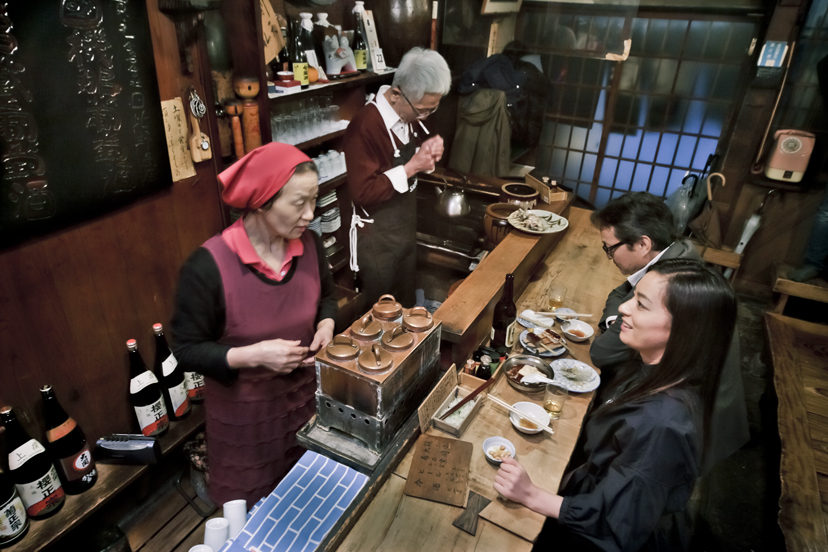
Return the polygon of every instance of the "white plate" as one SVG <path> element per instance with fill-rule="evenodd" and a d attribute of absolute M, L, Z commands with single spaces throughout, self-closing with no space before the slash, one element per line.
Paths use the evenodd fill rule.
<path fill-rule="evenodd" d="M 533 234 L 546 234 L 560 232 L 568 227 L 568 220 L 560 216 L 545 210 L 528 210 L 527 213 L 535 215 L 548 222 L 555 223 L 544 230 L 534 230 L 526 228 L 523 222 L 517 220 L 519 211 L 515 211 L 509 215 L 507 219 L 510 224 L 521 231 Z"/>
<path fill-rule="evenodd" d="M 569 390 L 567 391 L 580 393 L 592 391 L 600 385 L 600 376 L 592 367 L 582 362 L 572 359 L 559 359 L 550 363 L 555 375 L 554 381 Z M 568 370 L 574 370 L 584 379 L 570 379 L 565 375 Z"/>
<path fill-rule="evenodd" d="M 549 426 L 550 416 L 542 407 L 534 403 L 523 401 L 512 404 L 512 407 L 531 416 L 540 422 L 544 422 L 544 425 Z M 536 434 L 544 431 L 539 426 L 534 429 L 529 429 L 520 425 L 521 417 L 513 412 L 510 412 L 510 420 L 513 426 L 519 431 L 528 434 Z"/>
<path fill-rule="evenodd" d="M 518 323 L 527 328 L 534 328 L 541 327 L 537 324 L 543 324 L 550 327 L 553 327 L 555 323 L 555 317 L 540 315 L 530 309 L 526 309 L 517 315 L 517 319 Z"/>
<path fill-rule="evenodd" d="M 539 332 L 535 332 L 533 327 L 533 329 L 524 330 L 519 337 L 520 344 L 529 352 L 542 357 L 547 357 L 560 356 L 566 352 L 566 347 L 561 347 L 554 349 L 550 352 L 544 349 L 537 349 L 529 342 L 526 336 L 530 331 L 534 333 L 540 333 L 544 329 L 538 328 Z"/>
<path fill-rule="evenodd" d="M 503 461 L 495 459 L 489 455 L 489 449 L 493 447 L 502 445 L 506 447 L 506 449 L 510 451 L 512 459 L 516 457 L 516 448 L 509 440 L 498 436 L 487 438 L 483 443 L 483 450 L 487 460 L 491 463 L 499 466 Z"/>

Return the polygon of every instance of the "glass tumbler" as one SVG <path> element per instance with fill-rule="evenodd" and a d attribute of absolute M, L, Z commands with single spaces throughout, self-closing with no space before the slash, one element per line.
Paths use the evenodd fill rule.
<path fill-rule="evenodd" d="M 551 419 L 556 420 L 560 418 L 564 405 L 568 396 L 568 390 L 561 386 L 556 384 L 546 384 L 544 394 L 543 408 L 549 413 Z"/>

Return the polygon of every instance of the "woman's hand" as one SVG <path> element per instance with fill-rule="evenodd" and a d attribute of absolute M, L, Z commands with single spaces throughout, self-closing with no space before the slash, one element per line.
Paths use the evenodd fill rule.
<path fill-rule="evenodd" d="M 502 463 L 495 477 L 494 488 L 501 494 L 509 499 L 522 504 L 531 509 L 548 517 L 558 518 L 563 498 L 538 487 L 534 485 L 522 465 L 512 458 L 505 458 Z"/>
<path fill-rule="evenodd" d="M 317 326 L 317 330 L 309 347 L 309 352 L 310 356 L 303 360 L 303 365 L 314 365 L 314 358 L 315 354 L 329 343 L 333 338 L 335 323 L 333 319 L 328 318 L 319 322 Z"/>
<path fill-rule="evenodd" d="M 279 339 L 273 339 L 259 342 L 250 346 L 232 348 L 228 351 L 227 356 L 228 365 L 232 368 L 253 368 L 261 366 L 280 374 L 290 373 L 300 365 L 308 356 L 309 348 L 301 346 L 299 340 L 291 341 Z"/>

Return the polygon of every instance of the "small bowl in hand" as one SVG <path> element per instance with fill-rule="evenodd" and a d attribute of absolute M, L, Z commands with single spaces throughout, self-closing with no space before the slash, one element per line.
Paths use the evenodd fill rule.
<path fill-rule="evenodd" d="M 594 330 L 590 325 L 580 320 L 570 320 L 562 323 L 562 330 L 567 338 L 574 342 L 582 342 L 587 340 L 594 335 Z"/>

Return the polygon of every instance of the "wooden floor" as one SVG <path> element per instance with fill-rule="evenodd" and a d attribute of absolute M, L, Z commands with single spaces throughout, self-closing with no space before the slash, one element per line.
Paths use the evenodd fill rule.
<path fill-rule="evenodd" d="M 781 486 L 779 521 L 789 552 L 819 550 L 828 550 L 828 326 L 821 325 L 769 313 L 766 317 L 766 326 L 774 370 L 774 382 L 778 399 L 778 421 L 781 444 L 780 476 Z"/>

